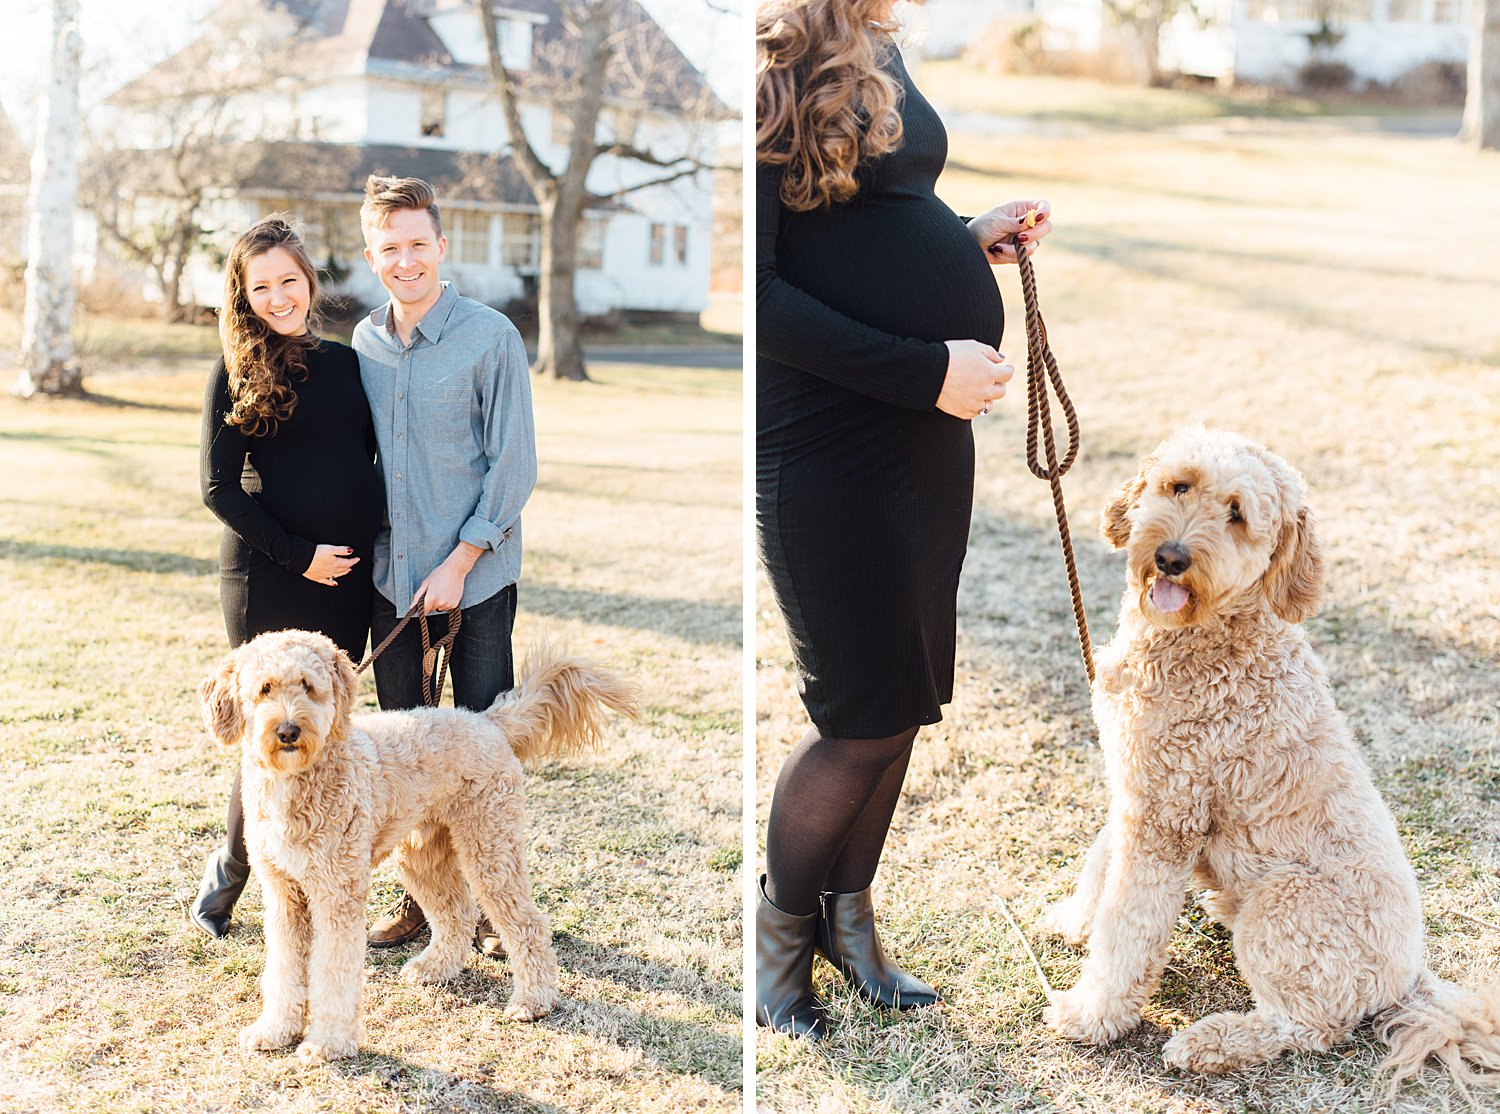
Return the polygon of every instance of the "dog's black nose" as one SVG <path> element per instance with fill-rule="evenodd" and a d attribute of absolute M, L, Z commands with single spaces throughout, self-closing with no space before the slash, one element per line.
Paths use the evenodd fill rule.
<path fill-rule="evenodd" d="M 300 736 L 300 727 L 293 723 L 287 722 L 278 726 L 276 733 L 277 738 L 284 744 L 290 745 L 296 742 Z"/>
<path fill-rule="evenodd" d="M 1158 570 L 1166 575 L 1175 576 L 1182 574 L 1191 566 L 1192 560 L 1186 549 L 1178 543 L 1170 542 L 1158 546 L 1155 555 L 1155 564 Z"/>

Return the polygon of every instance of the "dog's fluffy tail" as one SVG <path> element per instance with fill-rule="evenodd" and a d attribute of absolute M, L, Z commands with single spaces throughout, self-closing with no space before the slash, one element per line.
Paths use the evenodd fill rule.
<path fill-rule="evenodd" d="M 513 750 L 521 760 L 561 756 L 598 747 L 610 711 L 634 718 L 638 712 L 638 695 L 634 685 L 593 662 L 564 654 L 555 643 L 545 642 L 531 649 L 516 688 L 505 694 L 484 714 L 505 733 Z"/>
<path fill-rule="evenodd" d="M 1402 1081 L 1420 1071 L 1429 1058 L 1435 1058 L 1445 1067 L 1472 1108 L 1479 1109 L 1469 1087 L 1500 1088 L 1500 985 L 1471 990 L 1440 979 L 1429 971 L 1422 972 L 1409 996 L 1376 1023 L 1376 1035 L 1390 1045 L 1390 1053 L 1379 1069 L 1389 1076 L 1389 1095 L 1393 1094 Z"/>

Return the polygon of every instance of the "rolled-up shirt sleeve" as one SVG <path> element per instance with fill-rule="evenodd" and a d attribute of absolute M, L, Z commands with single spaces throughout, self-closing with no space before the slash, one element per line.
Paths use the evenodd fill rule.
<path fill-rule="evenodd" d="M 483 420 L 483 442 L 488 465 L 479 501 L 460 531 L 458 539 L 485 550 L 497 550 L 509 539 L 537 480 L 537 458 L 528 365 L 524 344 L 518 332 L 510 327 L 499 340 L 483 372 L 479 387 Z"/>

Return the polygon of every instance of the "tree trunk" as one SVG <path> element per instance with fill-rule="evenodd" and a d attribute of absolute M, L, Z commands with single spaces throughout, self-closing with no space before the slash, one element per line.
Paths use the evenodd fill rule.
<path fill-rule="evenodd" d="M 76 297 L 72 269 L 73 240 L 72 233 L 78 181 L 76 146 L 79 124 L 78 101 L 81 43 L 78 25 L 78 0 L 52 0 L 52 67 L 39 118 L 39 126 L 31 172 L 30 215 L 21 348 L 21 371 L 14 392 L 26 398 L 38 392 L 56 395 L 82 393 L 82 372 L 76 361 L 72 330 Z"/>
<path fill-rule="evenodd" d="M 1468 69 L 1466 102 L 1461 140 L 1480 149 L 1500 149 L 1500 0 L 1475 0 L 1475 17 Z"/>
<path fill-rule="evenodd" d="M 534 371 L 541 375 L 576 381 L 588 381 L 581 344 L 580 319 L 575 287 L 578 238 L 582 212 L 581 199 L 559 199 L 550 206 L 543 206 L 540 268 L 538 357 Z"/>

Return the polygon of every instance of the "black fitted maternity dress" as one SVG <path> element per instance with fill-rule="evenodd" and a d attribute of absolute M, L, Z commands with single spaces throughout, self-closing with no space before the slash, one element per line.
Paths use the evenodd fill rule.
<path fill-rule="evenodd" d="M 291 384 L 299 400 L 293 413 L 271 436 L 250 436 L 223 424 L 232 403 L 223 359 L 214 366 L 205 403 L 200 462 L 204 501 L 225 524 L 220 553 L 221 601 L 229 643 L 235 647 L 264 632 L 292 628 L 324 632 L 357 662 L 364 652 L 371 620 L 373 544 L 385 516 L 383 483 L 374 462 L 374 436 L 369 407 L 361 385 L 357 355 L 346 346 L 325 339 L 307 355 L 307 379 Z M 318 544 L 352 547 L 359 561 L 333 588 L 303 577 Z"/>
<path fill-rule="evenodd" d="M 904 88 L 902 147 L 858 171 L 859 190 L 853 201 L 802 214 L 786 210 L 779 199 L 779 168 L 762 166 L 757 171 L 757 512 L 760 552 L 789 630 L 803 700 L 814 726 L 826 737 L 879 738 L 938 720 L 953 691 L 957 588 L 968 539 L 975 474 L 971 424 L 935 409 L 949 360 L 944 341 L 969 338 L 998 346 L 1004 325 L 1000 296 L 985 254 L 964 221 L 933 194 L 947 154 L 947 133 L 893 49 L 887 66 Z"/>

